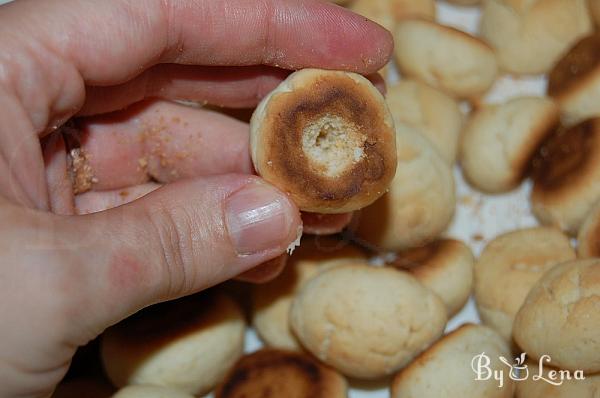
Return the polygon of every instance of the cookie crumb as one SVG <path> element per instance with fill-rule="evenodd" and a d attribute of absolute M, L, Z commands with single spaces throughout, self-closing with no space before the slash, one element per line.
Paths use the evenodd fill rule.
<path fill-rule="evenodd" d="M 92 189 L 93 184 L 97 184 L 99 181 L 95 176 L 89 162 L 90 157 L 87 152 L 80 148 L 74 148 L 69 153 L 69 172 L 73 188 L 73 192 L 75 195 L 87 192 Z"/>

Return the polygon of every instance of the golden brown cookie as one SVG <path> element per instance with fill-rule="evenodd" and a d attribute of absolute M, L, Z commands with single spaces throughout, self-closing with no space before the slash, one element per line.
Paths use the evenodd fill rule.
<path fill-rule="evenodd" d="M 548 94 L 554 98 L 560 106 L 564 124 L 571 125 L 592 117 L 600 116 L 600 96 L 599 92 L 600 88 L 600 32 L 582 39 L 570 49 L 568 53 L 556 64 L 549 75 Z"/>
<path fill-rule="evenodd" d="M 443 157 L 451 164 L 455 162 L 458 148 L 459 136 L 463 126 L 463 115 L 456 100 L 442 92 L 416 80 L 410 79 L 402 79 L 399 83 L 389 86 L 386 95 L 386 100 L 396 123 L 406 123 L 411 125 L 426 136 Z"/>
<path fill-rule="evenodd" d="M 351 227 L 358 239 L 381 251 L 398 251 L 427 244 L 435 240 L 446 228 L 452 219 L 456 205 L 455 186 L 451 167 L 441 156 L 427 139 L 416 129 L 404 123 L 396 123 L 398 161 L 398 169 L 388 193 L 373 204 L 356 214 Z"/>
<path fill-rule="evenodd" d="M 182 299 L 154 306 L 144 310 L 106 331 L 102 339 L 101 350 L 102 359 L 106 373 L 115 386 L 122 387 L 131 384 L 149 384 L 178 389 L 193 395 L 202 395 L 214 388 L 233 364 L 243 354 L 245 324 L 244 317 L 240 309 L 232 299 L 220 293 L 212 293 L 192 296 Z"/>
<path fill-rule="evenodd" d="M 289 323 L 289 311 L 293 297 L 305 282 L 319 273 L 334 266 L 352 263 L 365 263 L 367 259 L 365 253 L 348 242 L 341 241 L 325 237 L 304 237 L 299 248 L 293 253 L 286 268 L 281 275 L 269 283 L 254 287 L 252 291 L 252 323 L 259 336 L 267 346 L 299 351 L 302 347 L 292 332 Z"/>
<path fill-rule="evenodd" d="M 266 398 L 270 397 L 293 398 L 345 398 L 347 394 L 347 384 L 345 379 L 338 373 L 332 369 L 321 364 L 308 355 L 281 350 L 265 349 L 242 357 L 230 371 L 225 379 L 217 389 L 215 394 L 215 398 Z"/>
<path fill-rule="evenodd" d="M 441 239 L 425 246 L 397 253 L 392 265 L 413 275 L 424 285 L 430 289 L 440 297 L 446 306 L 449 319 L 462 309 L 470 296 L 473 283 L 473 272 L 474 258 L 470 248 L 461 241 L 450 239 Z"/>
<path fill-rule="evenodd" d="M 545 361 L 540 369 L 539 362 L 528 360 L 526 363 L 528 371 L 528 377 L 524 380 L 516 383 L 515 398 L 598 398 L 600 395 L 600 374 L 584 374 L 585 380 L 575 379 L 574 373 L 570 372 L 570 380 L 565 376 L 561 379 L 559 375 L 562 370 L 550 367 Z M 550 372 L 557 372 L 556 376 L 550 379 Z M 545 379 L 535 378 L 539 376 Z"/>
<path fill-rule="evenodd" d="M 441 336 L 447 321 L 446 308 L 438 297 L 409 274 L 387 267 L 376 267 L 364 265 L 346 265 L 331 268 L 308 281 L 295 296 L 290 312 L 290 319 L 293 331 L 306 349 L 322 361 L 346 375 L 362 379 L 375 379 L 390 375 L 407 364 L 417 355 Z"/>
<path fill-rule="evenodd" d="M 526 176 L 530 166 L 531 160 L 541 144 L 555 129 L 559 121 L 559 111 L 553 100 L 542 97 L 519 97 L 502 104 L 484 106 L 473 112 L 461 136 L 460 159 L 464 175 L 473 186 L 482 191 L 489 193 L 501 193 L 516 188 Z"/>
<path fill-rule="evenodd" d="M 575 260 L 551 268 L 533 287 L 515 319 L 513 331 L 513 337 L 520 348 L 536 361 L 545 355 L 550 356 L 552 366 L 572 371 L 581 370 L 588 373 L 600 373 L 600 334 L 598 330 L 600 323 L 600 259 Z"/>
<path fill-rule="evenodd" d="M 542 145 L 532 163 L 532 175 L 534 182 L 533 190 L 531 195 L 532 209 L 537 218 L 545 225 L 557 226 L 572 235 L 576 235 L 586 216 L 600 198 L 600 134 L 600 119 L 591 119 L 570 128 L 558 127 Z"/>
<path fill-rule="evenodd" d="M 575 259 L 576 255 L 570 243 L 570 239 L 559 230 L 548 227 L 541 227 L 517 230 L 498 236 L 486 246 L 475 265 L 475 278 L 474 289 L 477 308 L 482 322 L 495 330 L 508 341 L 512 341 L 513 322 L 516 315 L 534 284 L 550 269 L 559 263 Z"/>
<path fill-rule="evenodd" d="M 251 149 L 254 166 L 259 175 L 289 195 L 302 211 L 331 214 L 351 212 L 367 206 L 384 194 L 394 176 L 397 162 L 393 120 L 382 95 L 366 78 L 354 73 L 313 69 L 305 69 L 292 74 L 261 102 L 251 119 Z"/>
<path fill-rule="evenodd" d="M 395 50 L 396 60 L 401 72 L 407 76 L 421 80 L 458 98 L 475 99 L 484 94 L 492 85 L 496 78 L 498 71 L 497 61 L 493 50 L 484 42 L 465 32 L 429 21 L 417 19 L 404 19 L 398 23 L 395 33 Z"/>
<path fill-rule="evenodd" d="M 467 324 L 442 338 L 418 357 L 409 365 L 400 371 L 394 379 L 391 388 L 391 398 L 432 398 L 451 397 L 474 398 L 512 398 L 514 384 L 508 376 L 508 370 L 499 359 L 500 355 L 510 359 L 510 350 L 506 342 L 491 329 L 480 325 Z M 477 356 L 485 353 L 491 362 L 487 365 L 491 371 L 505 371 L 501 389 L 499 387 L 499 381 L 491 377 L 487 380 L 477 380 L 472 366 L 477 364 Z"/>
<path fill-rule="evenodd" d="M 539 74 L 548 72 L 566 51 L 579 39 L 592 32 L 592 25 L 586 0 L 484 0 L 480 29 L 481 36 L 495 48 L 501 69 L 509 73 L 526 74 Z"/>

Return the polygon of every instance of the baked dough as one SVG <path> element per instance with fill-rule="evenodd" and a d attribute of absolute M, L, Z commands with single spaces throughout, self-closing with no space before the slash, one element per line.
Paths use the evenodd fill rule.
<path fill-rule="evenodd" d="M 354 73 L 313 69 L 304 69 L 292 74 L 260 103 L 251 120 L 251 152 L 255 170 L 266 180 L 290 195 L 299 208 L 304 211 L 330 214 L 352 212 L 368 205 L 385 193 L 395 173 L 397 161 L 395 148 L 393 120 L 383 97 L 377 89 L 364 77 Z"/>
<path fill-rule="evenodd" d="M 389 192 L 376 202 L 355 215 L 351 227 L 358 239 L 382 251 L 398 251 L 427 244 L 435 240 L 446 228 L 452 219 L 456 205 L 454 178 L 450 166 L 433 147 L 431 143 L 417 129 L 399 122 L 396 127 L 397 137 L 398 165 L 397 173 L 390 187 Z"/>
<path fill-rule="evenodd" d="M 482 37 L 495 48 L 501 69 L 509 73 L 526 74 L 539 74 L 548 72 L 566 51 L 579 39 L 592 32 L 592 25 L 586 0 L 484 0 L 480 31 Z"/>
<path fill-rule="evenodd" d="M 290 313 L 292 328 L 305 348 L 322 361 L 348 376 L 364 379 L 375 379 L 390 375 L 407 364 L 442 335 L 447 319 L 445 306 L 438 297 L 409 274 L 389 267 L 375 267 L 363 265 L 348 265 L 335 267 L 319 274 L 307 282 L 294 298 Z"/>
<path fill-rule="evenodd" d="M 165 387 L 146 385 L 137 385 L 135 386 L 128 386 L 118 391 L 112 398 L 194 398 L 194 396 L 181 391 Z"/>
<path fill-rule="evenodd" d="M 479 190 L 489 193 L 499 193 L 508 191 L 517 187 L 525 177 L 530 165 L 531 160 L 544 140 L 553 132 L 559 121 L 559 109 L 551 99 L 540 97 L 519 97 L 502 104 L 484 106 L 473 113 L 462 135 L 460 151 L 460 159 L 464 174 L 468 181 Z"/>
<path fill-rule="evenodd" d="M 569 51 L 554 67 L 549 75 L 548 94 L 554 98 L 560 106 L 562 114 L 563 124 L 572 125 L 591 117 L 600 116 L 600 32 L 582 39 L 576 44 Z"/>
<path fill-rule="evenodd" d="M 223 382 L 216 391 L 215 398 L 251 398 L 255 397 L 308 398 L 347 398 L 347 382 L 340 374 L 332 369 L 321 364 L 308 355 L 281 350 L 265 349 L 243 357 L 231 370 Z"/>
<path fill-rule="evenodd" d="M 576 380 L 573 378 L 569 380 L 565 378 L 560 386 L 555 386 L 545 380 L 533 380 L 533 376 L 540 375 L 539 363 L 528 360 L 526 364 L 529 372 L 529 376 L 526 380 L 516 383 L 516 387 L 515 398 L 597 398 L 600 391 L 600 374 L 590 375 L 584 375 L 586 380 Z M 561 370 L 550 367 L 544 362 L 543 367 L 544 371 L 543 374 L 545 378 L 549 380 L 549 371 L 559 372 Z M 561 382 L 561 380 L 554 380 L 554 382 Z"/>
<path fill-rule="evenodd" d="M 513 322 L 516 315 L 534 284 L 550 269 L 559 263 L 576 259 L 575 252 L 570 243 L 570 239 L 559 230 L 548 227 L 540 227 L 517 230 L 499 236 L 490 242 L 484 249 L 475 266 L 475 278 L 474 291 L 477 308 L 482 322 L 495 330 L 508 341 L 512 341 Z"/>
<path fill-rule="evenodd" d="M 492 330 L 481 325 L 467 324 L 444 337 L 419 356 L 414 362 L 400 371 L 393 381 L 391 388 L 391 398 L 431 398 L 450 397 L 473 398 L 513 398 L 514 383 L 508 376 L 507 367 L 499 360 L 500 356 L 511 358 L 511 352 L 506 342 Z M 503 387 L 499 388 L 499 381 L 493 378 L 486 380 L 477 380 L 471 366 L 475 357 L 484 353 L 490 358 L 489 369 L 499 371 L 504 370 Z"/>
<path fill-rule="evenodd" d="M 459 136 L 463 126 L 463 115 L 456 100 L 442 92 L 416 80 L 404 79 L 398 83 L 389 87 L 386 96 L 386 100 L 395 122 L 410 124 L 425 135 L 446 161 L 452 164 L 455 162 L 458 148 Z"/>
<path fill-rule="evenodd" d="M 591 119 L 570 128 L 559 127 L 542 146 L 532 164 L 534 184 L 531 196 L 533 212 L 543 224 L 557 226 L 572 235 L 576 235 L 586 216 L 600 198 L 600 138 L 600 119 Z"/>
<path fill-rule="evenodd" d="M 227 371 L 243 353 L 245 325 L 244 316 L 235 302 L 227 296 L 219 293 L 192 296 L 148 308 L 106 331 L 101 341 L 101 355 L 107 375 L 116 387 L 121 387 L 131 384 L 150 384 L 173 388 L 195 395 L 202 395 L 212 390 L 223 377 Z"/>
<path fill-rule="evenodd" d="M 397 253 L 396 257 L 392 264 L 397 268 L 407 271 L 417 278 L 423 285 L 430 289 L 440 297 L 446 306 L 449 319 L 462 309 L 468 300 L 473 284 L 473 275 L 474 257 L 469 247 L 461 241 L 450 239 L 441 239 L 425 246 Z"/>
<path fill-rule="evenodd" d="M 578 243 L 578 256 L 581 258 L 600 257 L 600 201 L 595 206 L 585 218 L 585 220 L 580 229 L 577 237 Z"/>
<path fill-rule="evenodd" d="M 281 348 L 298 351 L 302 350 L 301 346 L 292 332 L 289 323 L 289 311 L 292 300 L 295 294 L 305 282 L 319 273 L 333 266 L 359 262 L 364 264 L 367 260 L 365 253 L 356 247 L 346 242 L 324 237 L 305 237 L 300 245 L 290 258 L 287 266 L 281 275 L 271 282 L 260 286 L 255 286 L 252 291 L 252 322 L 255 329 L 264 343 L 270 347 Z"/>
<path fill-rule="evenodd" d="M 516 317 L 513 332 L 514 340 L 533 360 L 538 361 L 544 355 L 550 356 L 552 366 L 573 371 L 581 370 L 590 374 L 600 372 L 600 335 L 598 328 L 600 321 L 600 259 L 589 259 L 569 262 L 558 265 L 545 274 L 532 289 Z"/>
<path fill-rule="evenodd" d="M 436 12 L 435 0 L 420 0 L 416 1 L 412 0 L 355 0 L 351 6 L 351 10 L 379 24 L 391 32 L 395 29 L 397 21 L 407 18 L 414 17 L 435 20 Z"/>
<path fill-rule="evenodd" d="M 395 34 L 395 53 L 397 63 L 402 73 L 409 77 L 414 77 L 442 90 L 458 98 L 471 99 L 476 99 L 483 95 L 492 85 L 496 78 L 498 71 L 497 61 L 493 50 L 485 43 L 477 38 L 459 30 L 430 21 L 415 19 L 405 19 L 399 22 Z"/>

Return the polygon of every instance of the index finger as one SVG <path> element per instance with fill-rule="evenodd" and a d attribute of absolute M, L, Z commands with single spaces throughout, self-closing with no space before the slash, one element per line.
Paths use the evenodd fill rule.
<path fill-rule="evenodd" d="M 22 0 L 3 8 L 0 23 L 9 32 L 24 31 L 47 48 L 58 52 L 60 57 L 73 65 L 88 85 L 105 85 L 121 83 L 137 75 L 150 66 L 160 63 L 175 63 L 193 65 L 253 65 L 262 64 L 291 69 L 310 67 L 346 70 L 367 74 L 379 70 L 388 60 L 393 47 L 391 35 L 380 26 L 341 7 L 316 0 L 230 0 L 226 1 L 204 0 L 113 0 L 100 2 L 76 0 L 43 2 Z"/>

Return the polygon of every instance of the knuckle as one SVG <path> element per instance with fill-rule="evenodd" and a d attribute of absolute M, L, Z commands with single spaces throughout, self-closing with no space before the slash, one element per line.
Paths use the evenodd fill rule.
<path fill-rule="evenodd" d="M 194 277 L 195 250 L 192 236 L 193 230 L 193 216 L 183 208 L 171 209 L 160 208 L 149 212 L 148 217 L 158 245 L 160 264 L 165 283 L 165 295 L 170 298 L 179 296 L 191 290 Z"/>

